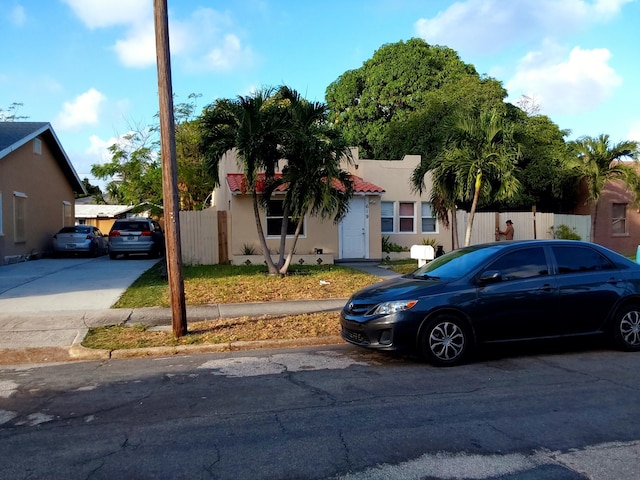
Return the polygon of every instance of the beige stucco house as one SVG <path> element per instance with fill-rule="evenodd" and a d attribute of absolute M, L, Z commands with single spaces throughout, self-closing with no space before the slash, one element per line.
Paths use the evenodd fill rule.
<path fill-rule="evenodd" d="M 444 230 L 432 213 L 428 199 L 431 184 L 427 178 L 427 194 L 419 197 L 410 187 L 410 176 L 420 161 L 420 156 L 406 156 L 400 160 L 370 160 L 358 158 L 357 149 L 353 149 L 353 163 L 342 166 L 352 175 L 355 190 L 347 216 L 338 224 L 310 216 L 305 217 L 303 231 L 296 245 L 296 258 L 318 263 L 355 260 L 379 260 L 387 255 L 382 249 L 382 238 L 387 236 L 389 241 L 408 248 L 412 245 L 422 243 L 424 239 L 432 239 L 449 251 L 451 245 L 450 232 Z M 226 234 L 230 262 L 238 264 L 247 262 L 247 252 L 262 255 L 256 231 L 251 195 L 244 187 L 244 176 L 233 151 L 226 154 L 218 166 L 221 184 L 213 193 L 212 206 L 219 212 L 226 212 Z M 272 216 L 267 216 L 261 211 L 261 221 L 272 254 L 278 253 L 281 218 L 274 207 Z"/>
<path fill-rule="evenodd" d="M 52 236 L 63 226 L 75 223 L 74 203 L 75 192 L 86 193 L 84 187 L 50 124 L 45 122 L 0 122 L 0 265 L 27 258 L 37 257 L 47 252 L 51 245 Z"/>

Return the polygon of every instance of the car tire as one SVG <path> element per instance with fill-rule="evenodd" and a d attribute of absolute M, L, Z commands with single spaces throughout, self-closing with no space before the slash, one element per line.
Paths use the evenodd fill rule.
<path fill-rule="evenodd" d="M 109 252 L 109 256 L 111 260 L 115 260 L 117 258 L 118 254 L 114 252 Z"/>
<path fill-rule="evenodd" d="M 640 351 L 640 305 L 633 304 L 622 307 L 615 315 L 613 325 L 613 338 L 619 349 L 626 351 Z"/>
<path fill-rule="evenodd" d="M 472 339 L 468 325 L 458 317 L 450 314 L 441 314 L 427 324 L 422 330 L 420 337 L 420 349 L 422 356 L 436 366 L 453 366 L 461 364 L 466 357 L 471 348 Z"/>

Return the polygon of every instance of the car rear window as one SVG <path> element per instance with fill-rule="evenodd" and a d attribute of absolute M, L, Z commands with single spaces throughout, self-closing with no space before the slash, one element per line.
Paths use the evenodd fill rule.
<path fill-rule="evenodd" d="M 149 222 L 131 221 L 126 222 L 116 222 L 113 227 L 113 230 L 142 231 L 150 231 Z"/>
<path fill-rule="evenodd" d="M 65 227 L 61 229 L 59 233 L 84 233 L 86 234 L 91 233 L 91 227 L 75 226 L 71 226 L 69 227 Z"/>

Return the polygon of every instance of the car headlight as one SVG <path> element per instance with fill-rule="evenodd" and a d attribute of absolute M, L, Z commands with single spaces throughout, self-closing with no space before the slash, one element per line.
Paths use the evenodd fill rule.
<path fill-rule="evenodd" d="M 419 302 L 416 300 L 402 300 L 400 301 L 394 301 L 386 302 L 379 304 L 369 311 L 367 315 L 386 315 L 410 309 L 415 306 Z"/>

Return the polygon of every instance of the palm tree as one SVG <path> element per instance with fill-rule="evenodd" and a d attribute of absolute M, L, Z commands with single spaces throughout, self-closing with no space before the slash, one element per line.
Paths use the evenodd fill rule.
<path fill-rule="evenodd" d="M 454 201 L 471 202 L 469 219 L 465 236 L 465 246 L 469 246 L 475 213 L 478 206 L 487 201 L 500 201 L 516 197 L 520 188 L 520 183 L 514 174 L 519 153 L 519 149 L 513 138 L 512 129 L 505 126 L 502 119 L 496 111 L 475 111 L 457 118 L 449 128 L 449 139 L 438 157 L 432 170 L 434 182 L 434 193 L 442 198 L 448 209 L 454 205 Z"/>
<path fill-rule="evenodd" d="M 247 179 L 247 184 L 252 194 L 255 221 L 259 239 L 270 274 L 285 274 L 290 263 L 306 214 L 328 218 L 333 215 L 336 223 L 346 214 L 353 187 L 348 174 L 339 168 L 342 157 L 350 158 L 350 152 L 341 136 L 328 122 L 326 104 L 307 102 L 294 90 L 281 86 L 278 90 L 270 89 L 262 90 L 249 97 L 239 97 L 234 100 L 219 100 L 204 110 L 200 120 L 201 136 L 201 148 L 216 184 L 220 184 L 218 165 L 226 152 L 235 149 Z M 260 207 L 268 211 L 273 194 L 279 187 L 284 187 L 283 216 L 278 262 L 274 262 L 270 255 L 260 217 Z M 289 217 L 297 222 L 293 243 L 285 260 L 285 251 Z M 281 162 L 283 166 L 279 175 L 274 173 Z"/>
<path fill-rule="evenodd" d="M 220 185 L 218 166 L 224 155 L 234 148 L 247 180 L 247 187 L 251 190 L 255 222 L 261 247 L 270 273 L 275 274 L 278 270 L 271 258 L 262 226 L 259 211 L 260 206 L 258 180 L 262 171 L 267 179 L 274 176 L 275 168 L 281 156 L 280 140 L 287 127 L 286 116 L 281 108 L 273 99 L 274 89 L 266 88 L 255 92 L 249 96 L 218 100 L 204 109 L 200 119 L 200 147 L 215 185 Z"/>
<path fill-rule="evenodd" d="M 587 191 L 587 203 L 592 203 L 594 212 L 592 220 L 592 239 L 595 239 L 596 222 L 598 210 L 598 201 L 605 184 L 611 180 L 622 180 L 633 190 L 637 201 L 640 195 L 639 187 L 640 183 L 640 178 L 634 165 L 622 162 L 625 159 L 637 161 L 638 149 L 638 142 L 632 141 L 623 141 L 616 144 L 610 144 L 609 135 L 602 134 L 597 137 L 583 136 L 570 144 L 575 154 L 575 158 L 570 162 L 570 166 L 576 173 L 579 181 L 585 184 Z"/>
<path fill-rule="evenodd" d="M 334 222 L 338 222 L 346 215 L 353 189 L 350 175 L 340 167 L 341 158 L 350 159 L 351 153 L 341 134 L 327 121 L 328 110 L 326 105 L 318 102 L 309 102 L 301 97 L 296 91 L 282 86 L 275 97 L 287 108 L 289 127 L 282 140 L 283 154 L 286 160 L 281 176 L 272 178 L 265 187 L 263 200 L 268 201 L 275 190 L 281 186 L 285 187 L 283 219 L 279 252 L 280 256 L 277 266 L 280 274 L 285 274 L 289 267 L 306 214 L 326 219 L 332 217 Z M 285 258 L 285 246 L 287 235 L 289 218 L 295 219 L 296 227 L 292 243 Z"/>

